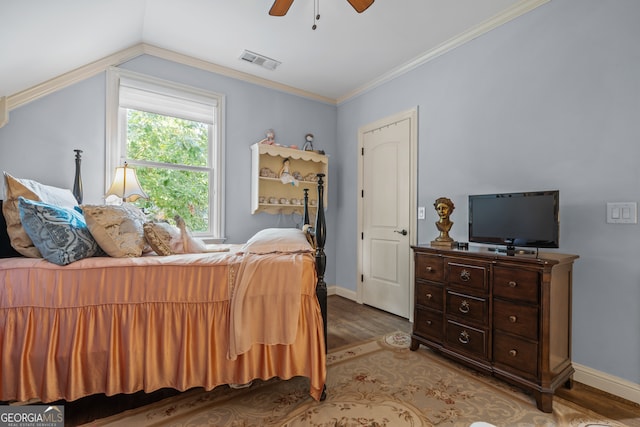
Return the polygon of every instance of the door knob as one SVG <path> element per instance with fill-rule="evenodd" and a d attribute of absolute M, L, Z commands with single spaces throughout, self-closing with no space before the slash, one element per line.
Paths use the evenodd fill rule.
<path fill-rule="evenodd" d="M 399 234 L 403 234 L 401 235 L 406 236 L 408 233 L 406 229 L 402 229 L 404 230 L 395 230 L 393 231 Z"/>

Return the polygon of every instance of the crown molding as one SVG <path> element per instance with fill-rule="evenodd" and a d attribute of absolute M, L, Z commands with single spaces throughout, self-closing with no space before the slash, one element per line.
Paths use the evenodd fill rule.
<path fill-rule="evenodd" d="M 118 65 L 145 54 L 161 58 L 251 83 L 288 93 L 335 105 L 336 100 L 248 74 L 193 57 L 145 43 L 140 43 L 73 70 L 53 78 L 34 86 L 6 97 L 0 97 L 0 128 L 8 122 L 9 112 L 30 102 L 105 71 L 110 67 Z"/>
<path fill-rule="evenodd" d="M 406 63 L 396 68 L 363 86 L 337 99 L 337 104 L 343 103 L 414 69 L 496 28 L 534 9 L 551 1 L 552 0 L 529 0 L 527 1 L 519 2 L 505 11 L 493 17 L 471 29 L 460 34 Z"/>
<path fill-rule="evenodd" d="M 144 53 L 157 57 L 186 65 L 236 79 L 288 93 L 318 101 L 334 105 L 336 104 L 336 100 L 332 98 L 326 97 L 290 86 L 252 75 L 187 55 L 152 45 L 147 44 L 143 44 Z"/>
<path fill-rule="evenodd" d="M 0 97 L 0 128 L 4 126 L 8 121 L 8 110 L 7 101 L 6 97 L 2 96 L 4 97 Z"/>
<path fill-rule="evenodd" d="M 9 111 L 24 105 L 37 99 L 52 93 L 105 71 L 108 67 L 119 65 L 144 53 L 141 44 L 138 44 L 63 74 L 32 87 L 7 97 L 7 106 Z"/>

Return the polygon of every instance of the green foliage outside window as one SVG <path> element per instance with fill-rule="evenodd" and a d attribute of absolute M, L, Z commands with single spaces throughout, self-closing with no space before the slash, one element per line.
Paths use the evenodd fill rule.
<path fill-rule="evenodd" d="M 203 232 L 208 230 L 209 209 L 209 171 L 208 166 L 209 152 L 209 125 L 202 123 L 157 114 L 134 110 L 127 110 L 127 158 L 135 164 L 134 160 L 153 162 L 153 165 L 135 165 L 136 171 L 142 187 L 149 196 L 149 200 L 139 199 L 136 204 L 160 218 L 171 219 L 177 214 L 183 217 L 188 227 L 195 232 Z M 196 170 L 183 168 L 185 166 L 196 167 Z"/>

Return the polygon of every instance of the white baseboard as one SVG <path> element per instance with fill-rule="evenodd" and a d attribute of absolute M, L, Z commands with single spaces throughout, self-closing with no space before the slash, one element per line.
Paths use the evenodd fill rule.
<path fill-rule="evenodd" d="M 573 379 L 578 382 L 635 403 L 640 404 L 640 385 L 579 364 L 572 362 L 575 371 Z M 356 292 L 336 285 L 328 287 L 328 295 L 338 295 L 356 302 Z"/>
<path fill-rule="evenodd" d="M 340 287 L 336 285 L 330 285 L 332 286 L 328 286 L 328 295 L 337 295 L 346 298 L 355 302 L 357 302 L 356 299 L 356 292 L 351 290 Z"/>
<path fill-rule="evenodd" d="M 640 385 L 605 373 L 574 362 L 573 365 L 575 372 L 573 377 L 575 381 L 600 390 L 638 404 L 640 404 Z"/>

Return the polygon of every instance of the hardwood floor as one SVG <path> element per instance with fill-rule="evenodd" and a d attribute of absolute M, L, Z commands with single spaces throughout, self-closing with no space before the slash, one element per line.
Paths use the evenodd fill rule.
<path fill-rule="evenodd" d="M 412 326 L 408 320 L 365 305 L 361 305 L 336 295 L 331 295 L 328 300 L 328 335 L 327 344 L 329 351 L 357 342 L 375 338 L 390 332 L 397 331 L 411 332 Z M 140 393 L 107 397 L 101 395 L 88 397 L 75 402 L 57 402 L 65 406 L 66 425 L 71 426 L 84 423 L 147 404 L 179 393 L 174 390 L 165 389 L 151 394 Z M 607 394 L 582 384 L 574 382 L 572 391 L 562 388 L 558 390 L 557 394 L 568 400 L 632 427 L 640 427 L 640 405 Z M 420 351 L 427 351 L 423 346 Z"/>

